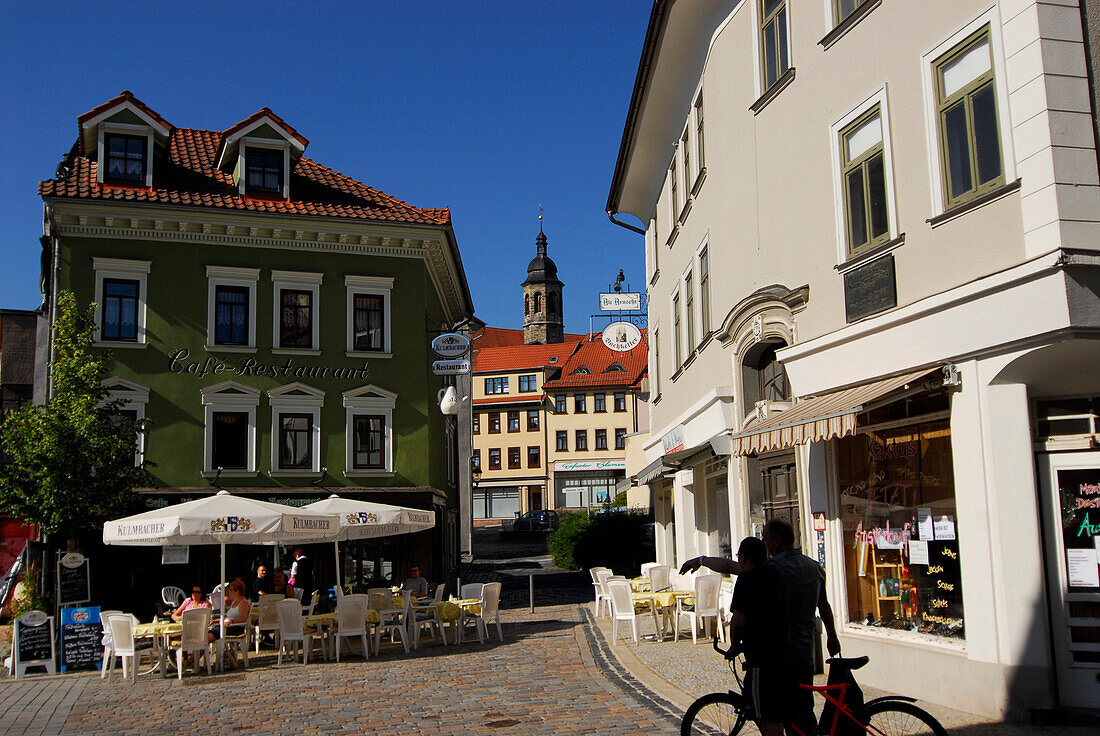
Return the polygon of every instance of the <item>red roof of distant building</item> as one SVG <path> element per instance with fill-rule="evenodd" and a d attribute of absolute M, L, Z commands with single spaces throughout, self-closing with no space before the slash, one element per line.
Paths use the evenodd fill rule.
<path fill-rule="evenodd" d="M 599 340 L 588 341 L 581 344 L 562 368 L 561 377 L 544 383 L 543 389 L 548 391 L 557 389 L 608 386 L 632 386 L 645 374 L 647 369 L 648 349 L 647 332 L 642 330 L 643 340 L 629 352 L 621 353 L 610 350 Z M 582 367 L 588 368 L 588 373 L 573 374 Z M 617 363 L 623 370 L 607 371 Z"/>
<path fill-rule="evenodd" d="M 475 350 L 500 347 L 515 346 L 524 346 L 524 329 L 499 328 L 486 326 L 480 331 L 472 334 L 473 346 Z M 587 334 L 564 334 L 564 342 L 573 343 L 586 339 Z"/>
<path fill-rule="evenodd" d="M 568 357 L 580 343 L 573 341 L 546 345 L 522 345 L 480 349 L 474 358 L 473 373 L 485 373 L 562 366 L 566 364 Z"/>
<path fill-rule="evenodd" d="M 61 178 L 39 182 L 38 192 L 42 197 L 142 202 L 181 206 L 211 207 L 233 210 L 448 226 L 452 222 L 448 208 L 432 209 L 418 208 L 302 156 L 290 174 L 290 199 L 252 197 L 241 194 L 230 173 L 217 169 L 215 156 L 227 133 L 200 129 L 175 128 L 127 91 L 118 97 L 80 116 L 80 121 L 89 120 L 123 101 L 129 101 L 170 129 L 168 157 L 153 163 L 153 187 L 129 187 L 97 183 L 97 161 L 79 149 L 67 174 Z M 227 130 L 232 131 L 261 115 L 277 116 L 265 109 Z M 290 134 L 306 142 L 295 130 L 280 120 Z"/>

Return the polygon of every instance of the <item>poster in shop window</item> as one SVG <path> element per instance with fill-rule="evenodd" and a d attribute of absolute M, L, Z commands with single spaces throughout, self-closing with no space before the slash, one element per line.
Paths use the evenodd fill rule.
<path fill-rule="evenodd" d="M 1060 500 L 1062 532 L 1067 577 L 1069 588 L 1077 590 L 1095 590 L 1100 588 L 1100 573 L 1098 569 L 1097 552 L 1100 536 L 1100 468 L 1057 470 L 1057 478 Z"/>

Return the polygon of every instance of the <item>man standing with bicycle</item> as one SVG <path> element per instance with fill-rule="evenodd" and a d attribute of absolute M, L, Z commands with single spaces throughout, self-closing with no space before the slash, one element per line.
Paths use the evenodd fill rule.
<path fill-rule="evenodd" d="M 812 692 L 798 688 L 797 684 L 812 684 L 814 669 L 813 635 L 815 609 L 820 615 L 827 636 L 826 645 L 831 656 L 839 656 L 840 648 L 831 607 L 826 596 L 824 571 L 818 563 L 795 549 L 793 528 L 785 520 L 773 519 L 765 524 L 762 543 L 772 556 L 771 562 L 780 571 L 783 581 L 789 620 L 786 648 L 788 669 L 796 686 L 792 698 L 792 719 L 807 735 L 816 733 L 816 718 L 814 714 Z M 718 557 L 697 557 L 685 562 L 681 568 L 681 574 L 693 572 L 703 566 L 723 574 L 741 575 L 745 568 L 740 562 Z"/>
<path fill-rule="evenodd" d="M 750 697 L 762 736 L 782 736 L 784 722 L 790 720 L 790 674 L 785 653 L 788 637 L 788 617 L 782 577 L 777 567 L 768 563 L 766 546 L 756 537 L 746 537 L 737 550 L 738 565 L 741 570 L 732 597 L 731 642 L 740 643 L 746 662 L 745 694 Z"/>

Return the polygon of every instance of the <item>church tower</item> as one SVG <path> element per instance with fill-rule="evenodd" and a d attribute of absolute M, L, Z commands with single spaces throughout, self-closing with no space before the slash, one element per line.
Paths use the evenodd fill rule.
<path fill-rule="evenodd" d="M 540 213 L 540 231 L 536 239 L 537 252 L 527 269 L 528 275 L 523 283 L 524 317 L 524 344 L 543 344 L 560 343 L 564 341 L 564 329 L 562 299 L 563 283 L 558 279 L 556 264 L 547 256 L 547 239 L 542 229 L 542 217 Z"/>

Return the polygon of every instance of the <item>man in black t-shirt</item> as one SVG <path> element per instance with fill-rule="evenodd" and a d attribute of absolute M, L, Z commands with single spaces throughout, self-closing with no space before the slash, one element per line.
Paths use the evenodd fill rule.
<path fill-rule="evenodd" d="M 762 541 L 754 537 L 746 537 L 739 545 L 737 556 L 742 571 L 737 578 L 732 600 L 732 622 L 731 639 L 735 644 L 739 641 L 746 660 L 745 694 L 751 699 L 762 736 L 783 736 L 783 723 L 789 720 L 788 705 L 791 698 L 789 669 L 786 654 L 788 635 L 788 612 L 782 577 L 778 568 L 767 562 L 767 551 Z"/>

